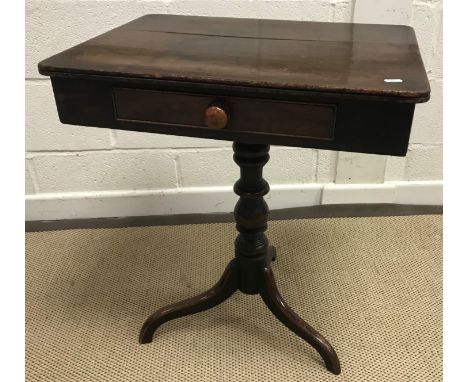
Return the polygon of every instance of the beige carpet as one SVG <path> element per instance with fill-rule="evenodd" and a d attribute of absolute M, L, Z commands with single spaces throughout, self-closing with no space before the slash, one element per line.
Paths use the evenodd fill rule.
<path fill-rule="evenodd" d="M 373 381 L 442 381 L 442 216 L 426 216 L 312 219 L 271 222 L 268 230 L 270 241 L 278 248 L 278 259 L 273 266 L 279 289 L 288 304 L 331 342 L 341 359 L 342 373 L 339 377 L 327 372 L 314 349 L 286 329 L 264 306 L 259 296 L 247 296 L 238 292 L 230 299 L 214 309 L 167 323 L 161 327 L 152 344 L 138 345 L 139 328 L 148 315 L 161 306 L 199 293 L 216 282 L 233 253 L 234 223 L 135 228 L 74 230 L 26 234 L 26 381 Z"/>

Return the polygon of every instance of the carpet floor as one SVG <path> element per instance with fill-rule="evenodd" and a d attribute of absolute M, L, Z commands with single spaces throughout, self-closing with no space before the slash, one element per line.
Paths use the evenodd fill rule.
<path fill-rule="evenodd" d="M 338 377 L 327 371 L 315 350 L 276 320 L 259 297 L 237 293 L 217 308 L 166 323 L 156 333 L 152 344 L 138 345 L 138 331 L 147 316 L 162 306 L 200 293 L 215 284 L 233 254 L 234 224 L 226 223 L 106 229 L 83 229 L 26 233 L 26 380 L 31 381 L 270 381 L 442 381 L 442 215 L 420 216 L 305 219 L 274 221 L 269 224 L 268 236 L 278 253 L 278 260 L 272 265 L 280 292 L 291 307 L 331 342 L 340 357 L 343 372 Z"/>

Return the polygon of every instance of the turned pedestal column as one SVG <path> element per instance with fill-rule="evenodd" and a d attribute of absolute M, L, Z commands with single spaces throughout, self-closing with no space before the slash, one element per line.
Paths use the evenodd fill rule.
<path fill-rule="evenodd" d="M 263 197 L 269 190 L 269 185 L 263 178 L 262 174 L 263 166 L 269 161 L 269 145 L 234 143 L 234 161 L 240 166 L 240 179 L 234 184 L 234 192 L 240 196 L 234 211 L 236 226 L 239 233 L 235 241 L 235 257 L 229 264 L 217 284 L 207 291 L 197 296 L 160 309 L 147 319 L 140 332 L 140 343 L 148 343 L 152 341 L 154 332 L 163 323 L 176 318 L 206 310 L 219 304 L 228 298 L 237 290 L 247 294 L 260 294 L 264 302 L 274 315 L 287 327 L 314 347 L 322 357 L 328 370 L 335 374 L 340 374 L 340 364 L 336 353 L 327 340 L 310 326 L 291 309 L 282 298 L 277 288 L 269 262 L 276 258 L 276 250 L 269 244 L 266 234 L 269 209 Z"/>

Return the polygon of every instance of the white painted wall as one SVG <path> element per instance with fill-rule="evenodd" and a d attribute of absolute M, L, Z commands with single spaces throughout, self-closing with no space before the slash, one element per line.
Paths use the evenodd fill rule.
<path fill-rule="evenodd" d="M 265 169 L 265 176 L 273 187 L 268 197 L 271 209 L 330 203 L 358 203 L 373 202 L 427 204 L 442 204 L 442 0 L 341 0 L 327 1 L 297 0 L 195 0 L 26 0 L 26 215 L 27 220 L 231 211 L 236 199 L 230 190 L 238 175 L 238 169 L 232 161 L 231 143 L 227 142 L 63 125 L 58 120 L 50 81 L 37 73 L 37 63 L 47 57 L 147 13 L 181 14 L 322 21 L 407 24 L 415 28 L 432 89 L 432 97 L 429 103 L 417 105 L 408 155 L 404 158 L 294 148 L 272 147 L 271 160 Z"/>

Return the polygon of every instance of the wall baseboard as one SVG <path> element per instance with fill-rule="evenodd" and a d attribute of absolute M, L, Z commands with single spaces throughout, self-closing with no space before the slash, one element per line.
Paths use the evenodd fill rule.
<path fill-rule="evenodd" d="M 224 213 L 232 212 L 237 199 L 230 186 L 224 187 L 195 187 L 165 190 L 153 190 L 55 193 L 26 195 L 26 221 L 84 219 L 141 216 Z M 297 184 L 273 185 L 269 194 L 265 197 L 271 210 L 333 204 L 393 204 L 442 206 L 443 202 L 443 181 L 412 181 L 410 182 L 388 182 L 381 184 Z"/>
<path fill-rule="evenodd" d="M 25 226 L 26 232 L 31 232 L 76 229 L 119 228 L 151 226 L 220 223 L 230 223 L 235 224 L 235 218 L 233 212 L 228 213 L 187 214 L 177 215 L 162 215 L 79 219 L 55 220 L 46 220 L 26 221 Z M 375 203 L 371 204 L 333 204 L 270 210 L 269 221 L 297 219 L 332 218 L 401 216 L 420 215 L 443 215 L 443 207 L 435 205 L 411 205 Z"/>

